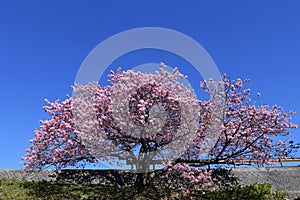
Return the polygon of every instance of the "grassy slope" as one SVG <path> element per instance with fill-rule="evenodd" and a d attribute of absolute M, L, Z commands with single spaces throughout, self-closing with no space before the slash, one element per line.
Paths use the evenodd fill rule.
<path fill-rule="evenodd" d="M 32 200 L 47 199 L 88 199 L 158 199 L 162 198 L 166 195 L 168 195 L 168 191 L 155 188 L 149 188 L 148 190 L 141 192 L 138 191 L 133 188 L 124 188 L 118 192 L 114 187 L 110 187 L 98 185 L 91 185 L 77 184 L 61 182 L 51 182 L 41 181 L 37 182 L 25 181 L 8 180 L 0 179 L 0 199 Z"/>
<path fill-rule="evenodd" d="M 169 197 L 176 192 L 168 189 L 154 188 L 149 188 L 143 191 L 138 191 L 131 187 L 126 187 L 118 191 L 113 187 L 94 185 L 77 184 L 62 182 L 53 182 L 39 181 L 37 182 L 0 179 L 0 199 L 29 200 L 36 200 L 47 199 L 54 200 L 58 199 L 63 200 L 72 199 L 73 200 L 82 199 L 80 200 L 89 199 L 142 199 L 167 199 L 164 197 Z M 253 185 L 244 187 L 236 186 L 226 190 L 221 190 L 212 193 L 208 192 L 204 194 L 200 193 L 194 194 L 184 198 L 179 199 L 228 199 L 243 199 L 280 200 L 285 199 L 286 195 L 285 193 L 278 191 L 271 191 L 271 185 L 267 184 L 255 184 Z"/>

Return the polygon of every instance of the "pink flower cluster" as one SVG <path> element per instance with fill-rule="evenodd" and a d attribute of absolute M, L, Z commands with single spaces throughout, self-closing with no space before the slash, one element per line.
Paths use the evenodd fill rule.
<path fill-rule="evenodd" d="M 52 118 L 49 120 L 40 120 L 41 125 L 40 128 L 34 131 L 35 138 L 29 141 L 32 145 L 26 151 L 27 153 L 23 160 L 27 162 L 23 163 L 27 169 L 40 169 L 48 165 L 53 165 L 62 168 L 68 166 L 75 166 L 79 161 L 95 163 L 96 159 L 92 156 L 89 153 L 84 147 L 74 128 L 74 121 L 72 111 L 72 97 L 60 103 L 59 99 L 53 103 L 52 103 L 47 100 L 45 100 L 47 104 L 44 109 Z"/>
<path fill-rule="evenodd" d="M 220 130 L 220 136 L 217 140 L 214 148 L 208 154 L 212 164 L 219 164 L 225 161 L 229 163 L 239 163 L 245 160 L 253 160 L 253 163 L 259 165 L 268 165 L 276 163 L 278 159 L 288 157 L 299 148 L 299 144 L 294 144 L 294 142 L 289 140 L 290 129 L 299 128 L 296 124 L 290 123 L 291 117 L 295 112 L 291 111 L 285 112 L 283 108 L 276 105 L 272 106 L 266 105 L 256 105 L 251 100 L 250 93 L 250 89 L 242 89 L 243 83 L 249 81 L 239 79 L 236 81 L 231 81 L 227 75 L 223 75 L 224 92 L 216 92 L 220 95 L 224 96 L 225 104 L 223 112 L 222 121 L 223 126 Z M 197 158 L 203 147 L 205 136 L 211 134 L 210 125 L 213 117 L 211 113 L 215 107 L 212 100 L 207 101 L 200 101 L 200 117 L 199 136 L 197 140 L 186 155 L 186 158 Z M 200 87 L 209 93 L 213 93 L 206 82 L 202 82 Z"/>

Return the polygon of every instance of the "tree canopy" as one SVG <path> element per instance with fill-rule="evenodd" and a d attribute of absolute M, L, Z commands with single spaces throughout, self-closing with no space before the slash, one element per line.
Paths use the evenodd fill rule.
<path fill-rule="evenodd" d="M 74 86 L 74 95 L 61 102 L 58 100 L 52 103 L 46 100 L 47 105 L 43 109 L 50 115 L 50 119 L 40 121 L 41 126 L 34 131 L 35 138 L 30 141 L 31 145 L 23 159 L 23 163 L 26 169 L 41 169 L 49 165 L 62 168 L 90 163 L 97 164 L 99 160 L 115 166 L 127 165 L 124 161 L 129 161 L 134 164 L 138 173 L 147 174 L 150 170 L 150 163 L 159 159 L 164 170 L 182 170 L 182 176 L 194 182 L 200 182 L 204 185 L 211 185 L 210 172 L 204 167 L 211 165 L 232 164 L 236 162 L 243 163 L 244 160 L 253 160 L 256 165 L 273 165 L 280 159 L 290 157 L 299 148 L 299 144 L 295 144 L 290 138 L 290 130 L 298 127 L 290 121 L 294 111 L 285 111 L 282 107 L 275 105 L 257 105 L 252 99 L 259 99 L 260 93 L 251 98 L 250 89 L 244 89 L 244 85 L 248 80 L 231 80 L 228 75 L 223 75 L 222 81 L 207 80 L 200 83 L 200 87 L 211 96 L 209 100 L 197 99 L 192 88 L 179 80 L 187 78 L 176 69 L 169 73 L 163 64 L 161 70 L 153 74 L 135 72 L 130 70 L 123 72 L 119 69 L 116 73 L 111 72 L 109 76 L 110 86 L 101 86 L 97 83 L 92 83 Z M 198 163 L 198 168 L 191 170 L 187 164 L 192 163 Z M 145 184 L 142 174 L 136 184 Z"/>

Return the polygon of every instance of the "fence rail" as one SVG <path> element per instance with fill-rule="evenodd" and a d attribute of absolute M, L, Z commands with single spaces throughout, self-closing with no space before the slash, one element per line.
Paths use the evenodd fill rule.
<path fill-rule="evenodd" d="M 221 164 L 229 164 L 234 166 L 239 165 L 249 165 L 257 163 L 259 163 L 260 160 L 256 159 L 249 159 L 245 160 L 233 161 L 224 160 L 222 159 L 217 161 L 211 160 L 187 160 L 179 159 L 178 162 L 187 164 L 194 167 L 206 165 Z M 284 166 L 283 163 L 295 163 L 299 162 L 300 164 L 300 158 L 286 158 L 282 159 L 278 159 L 274 160 L 277 161 L 280 165 L 282 167 Z M 163 160 L 152 160 L 148 163 L 151 165 L 152 165 L 153 169 L 155 169 L 155 165 L 159 165 L 164 164 L 167 162 Z M 131 160 L 126 160 L 126 165 L 131 165 L 132 170 L 133 168 L 133 167 L 136 163 Z"/>

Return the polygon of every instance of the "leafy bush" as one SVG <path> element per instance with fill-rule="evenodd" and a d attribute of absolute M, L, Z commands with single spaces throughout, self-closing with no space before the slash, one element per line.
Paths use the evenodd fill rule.
<path fill-rule="evenodd" d="M 184 197 L 180 195 L 176 198 L 176 193 L 180 194 L 180 191 L 176 191 L 164 188 L 151 187 L 141 191 L 139 191 L 133 187 L 125 187 L 119 190 L 116 188 L 108 186 L 87 184 L 79 184 L 63 182 L 29 181 L 25 180 L 21 181 L 0 179 L 0 199 L 29 200 L 36 200 L 47 199 L 52 200 L 61 199 L 65 200 L 70 199 L 80 200 L 97 199 L 140 199 L 138 200 L 147 199 L 187 199 L 220 200 L 282 200 L 286 198 L 287 194 L 281 191 L 272 190 L 271 184 L 257 184 L 246 186 L 236 186 L 226 189 L 220 189 L 214 192 L 192 191 L 189 195 Z"/>
<path fill-rule="evenodd" d="M 277 190 L 273 190 L 271 184 L 265 183 L 267 184 L 256 184 L 245 186 L 234 186 L 230 188 L 226 189 L 221 189 L 214 192 L 210 192 L 206 194 L 201 198 L 206 199 L 216 199 L 221 200 L 225 199 L 232 200 L 241 200 L 239 199 L 246 200 L 284 200 L 288 196 L 285 192 Z"/>

